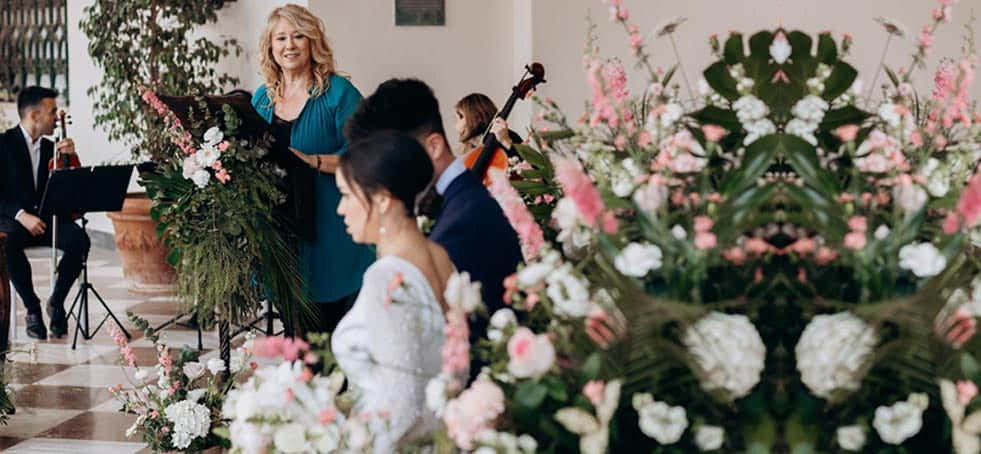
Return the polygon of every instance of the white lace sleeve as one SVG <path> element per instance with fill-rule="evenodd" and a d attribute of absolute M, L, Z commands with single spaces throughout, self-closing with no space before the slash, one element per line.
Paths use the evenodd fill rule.
<path fill-rule="evenodd" d="M 361 322 L 350 326 L 339 326 L 337 334 L 345 347 L 336 355 L 350 355 L 346 358 L 338 358 L 352 382 L 360 391 L 355 411 L 370 416 L 372 432 L 376 435 L 374 453 L 393 453 L 401 441 L 428 433 L 434 421 L 425 405 L 425 385 L 439 372 L 443 331 L 442 313 L 421 273 L 396 261 L 375 264 L 365 275 L 361 292 L 352 311 L 359 311 Z M 398 274 L 404 283 L 389 295 L 389 287 Z"/>

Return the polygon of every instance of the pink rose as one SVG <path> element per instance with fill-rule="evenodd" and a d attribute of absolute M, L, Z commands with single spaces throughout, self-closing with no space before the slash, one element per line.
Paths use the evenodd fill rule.
<path fill-rule="evenodd" d="M 960 220 L 958 214 L 955 212 L 950 212 L 946 217 L 943 224 L 943 229 L 944 233 L 949 235 L 957 232 L 960 228 Z"/>
<path fill-rule="evenodd" d="M 704 216 L 696 216 L 694 219 L 694 230 L 697 232 L 709 232 L 713 226 L 713 222 L 710 217 Z"/>
<path fill-rule="evenodd" d="M 523 327 L 516 330 L 507 344 L 507 349 L 509 356 L 508 370 L 514 376 L 520 378 L 534 377 L 538 378 L 545 374 L 552 366 L 555 360 L 555 350 L 547 336 L 542 334 L 536 335 L 528 328 Z"/>
<path fill-rule="evenodd" d="M 582 393 L 594 406 L 599 406 L 599 405 L 603 398 L 605 388 L 605 384 L 603 381 L 593 380 L 588 382 L 583 388 Z M 977 390 L 975 386 L 975 394 Z"/>
<path fill-rule="evenodd" d="M 746 260 L 747 256 L 745 252 L 740 247 L 736 246 L 729 249 L 723 252 L 723 257 L 735 265 L 742 265 Z"/>
<path fill-rule="evenodd" d="M 865 232 L 857 232 L 853 231 L 845 235 L 844 240 L 844 247 L 855 250 L 859 250 L 863 249 L 866 244 L 866 236 Z"/>
<path fill-rule="evenodd" d="M 457 397 L 446 404 L 443 420 L 447 427 L 447 431 L 458 447 L 465 450 L 473 450 L 473 439 L 482 431 L 493 428 L 495 420 L 505 411 L 505 397 L 503 391 L 492 381 L 484 379 L 479 379 Z"/>
<path fill-rule="evenodd" d="M 717 238 L 715 234 L 710 232 L 697 232 L 695 236 L 694 243 L 695 247 L 700 250 L 705 250 L 713 248 L 717 245 Z"/>
<path fill-rule="evenodd" d="M 848 220 L 848 224 L 849 228 L 853 231 L 858 232 L 867 232 L 867 218 L 863 216 L 854 216 Z"/>
<path fill-rule="evenodd" d="M 967 405 L 978 393 L 978 388 L 974 382 L 969 380 L 961 380 L 956 382 L 956 386 L 959 402 L 963 405 Z"/>
<path fill-rule="evenodd" d="M 227 140 L 220 142 L 217 148 L 221 151 L 223 152 L 227 150 L 229 148 L 230 144 Z"/>

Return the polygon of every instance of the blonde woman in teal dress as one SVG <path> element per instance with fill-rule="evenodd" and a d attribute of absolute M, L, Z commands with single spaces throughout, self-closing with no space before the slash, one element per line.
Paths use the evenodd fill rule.
<path fill-rule="evenodd" d="M 343 136 L 343 126 L 363 97 L 346 78 L 337 75 L 332 51 L 327 41 L 323 23 L 306 8 L 291 4 L 275 9 L 270 15 L 260 41 L 259 64 L 265 84 L 259 87 L 253 96 L 252 104 L 258 113 L 278 131 L 289 138 L 290 146 L 299 159 L 318 170 L 312 190 L 315 194 L 315 237 L 312 241 L 300 240 L 299 251 L 301 265 L 310 298 L 318 309 L 320 321 L 317 331 L 332 331 L 358 294 L 364 272 L 375 259 L 374 251 L 367 246 L 355 244 L 347 233 L 342 218 L 335 213 L 340 197 L 334 176 L 340 155 L 348 149 Z"/>

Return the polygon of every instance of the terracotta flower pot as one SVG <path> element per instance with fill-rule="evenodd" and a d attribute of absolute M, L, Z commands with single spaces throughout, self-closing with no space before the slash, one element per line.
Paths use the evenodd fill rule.
<path fill-rule="evenodd" d="M 144 193 L 126 195 L 122 211 L 108 213 L 108 217 L 113 221 L 116 246 L 121 256 L 124 277 L 129 282 L 129 291 L 137 293 L 173 293 L 176 289 L 176 270 L 165 262 L 169 250 L 157 236 L 155 223 L 150 216 L 151 201 Z"/>

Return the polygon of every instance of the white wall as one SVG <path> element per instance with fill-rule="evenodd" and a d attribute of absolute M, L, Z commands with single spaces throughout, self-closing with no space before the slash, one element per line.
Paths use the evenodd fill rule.
<path fill-rule="evenodd" d="M 920 28 L 930 19 L 931 10 L 939 3 L 935 0 L 826 0 L 822 1 L 802 0 L 741 0 L 737 1 L 699 0 L 674 1 L 662 0 L 623 0 L 630 14 L 630 22 L 637 23 L 643 33 L 649 33 L 659 24 L 674 16 L 683 16 L 689 19 L 674 35 L 691 83 L 696 84 L 703 70 L 711 61 L 708 36 L 716 32 L 723 40 L 730 30 L 743 31 L 745 36 L 762 29 L 773 29 L 782 24 L 789 29 L 799 29 L 813 35 L 826 30 L 831 30 L 837 42 L 846 31 L 854 36 L 855 42 L 848 60 L 859 72 L 861 78 L 869 87 L 887 38 L 881 26 L 872 21 L 877 16 L 893 17 L 906 26 L 911 37 L 905 42 L 892 41 L 885 63 L 893 68 L 908 66 Z M 586 10 L 597 25 L 602 56 L 620 57 L 628 70 L 629 84 L 634 94 L 643 89 L 646 79 L 633 69 L 634 59 L 630 56 L 626 34 L 620 26 L 610 22 L 607 7 L 599 0 L 534 0 L 534 56 L 546 66 L 548 83 L 539 91 L 554 98 L 571 118 L 576 118 L 583 112 L 588 93 L 581 62 L 586 33 Z M 939 29 L 935 37 L 932 57 L 927 61 L 929 71 L 918 73 L 916 88 L 928 94 L 932 81 L 932 72 L 941 56 L 959 57 L 964 28 L 974 7 L 981 15 L 981 0 L 964 0 L 953 6 L 953 21 Z M 648 43 L 653 45 L 654 64 L 667 69 L 677 62 L 667 36 L 656 40 L 649 38 Z M 973 87 L 973 99 L 981 98 L 981 80 L 976 80 Z M 679 71 L 674 81 L 683 84 Z M 881 73 L 876 86 L 884 81 L 885 75 Z M 981 37 L 975 29 L 975 38 Z"/>
<path fill-rule="evenodd" d="M 394 26 L 394 0 L 309 0 L 310 9 L 325 22 L 328 37 L 333 46 L 340 71 L 350 74 L 352 81 L 366 97 L 381 83 L 391 77 L 414 77 L 422 80 L 432 87 L 440 103 L 441 111 L 448 136 L 456 146 L 453 105 L 462 97 L 473 92 L 484 92 L 500 105 L 508 96 L 515 77 L 514 48 L 514 8 L 511 0 L 480 1 L 476 0 L 446 0 L 445 26 Z"/>

